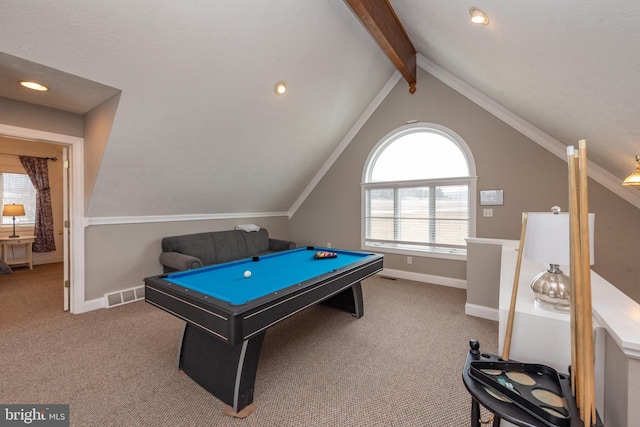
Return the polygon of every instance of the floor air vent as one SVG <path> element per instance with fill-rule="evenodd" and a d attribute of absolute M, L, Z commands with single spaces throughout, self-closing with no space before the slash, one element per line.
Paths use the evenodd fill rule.
<path fill-rule="evenodd" d="M 107 303 L 106 307 L 109 308 L 143 299 L 145 295 L 145 289 L 143 285 L 142 287 L 132 288 L 108 294 L 105 294 L 106 302 Z"/>

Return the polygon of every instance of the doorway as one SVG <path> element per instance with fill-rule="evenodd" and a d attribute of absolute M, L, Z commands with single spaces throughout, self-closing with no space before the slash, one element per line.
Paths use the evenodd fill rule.
<path fill-rule="evenodd" d="M 27 128 L 18 127 L 4 124 L 0 124 L 0 135 L 8 138 L 21 139 L 61 145 L 68 151 L 68 161 L 64 166 L 64 173 L 67 177 L 67 181 L 63 186 L 65 210 L 69 213 L 65 216 L 69 223 L 63 227 L 64 241 L 69 243 L 65 246 L 64 266 L 65 276 L 59 286 L 69 287 L 64 291 L 68 292 L 69 309 L 70 313 L 81 313 L 85 311 L 84 290 L 84 187 L 83 138 L 74 136 L 54 133 Z"/>

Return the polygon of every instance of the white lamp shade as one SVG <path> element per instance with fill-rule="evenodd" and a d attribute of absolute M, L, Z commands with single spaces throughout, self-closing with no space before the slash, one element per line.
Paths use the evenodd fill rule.
<path fill-rule="evenodd" d="M 570 219 L 568 213 L 535 212 L 528 214 L 523 253 L 524 257 L 533 261 L 549 264 L 563 265 L 568 266 L 570 263 Z M 589 226 L 590 265 L 594 265 L 594 241 L 593 234 L 594 230 L 595 214 L 588 214 Z"/>

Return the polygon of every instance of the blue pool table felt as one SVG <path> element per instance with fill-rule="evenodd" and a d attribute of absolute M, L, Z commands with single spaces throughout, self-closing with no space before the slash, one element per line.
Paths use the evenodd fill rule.
<path fill-rule="evenodd" d="M 238 261 L 169 274 L 165 280 L 175 284 L 200 293 L 229 303 L 233 305 L 240 305 L 267 295 L 273 294 L 287 288 L 366 259 L 371 254 L 330 249 L 339 255 L 335 258 L 313 259 L 317 249 L 300 248 L 292 250 L 261 256 L 257 262 L 250 258 Z M 251 272 L 251 277 L 245 278 L 243 273 L 247 270 Z M 319 247 L 317 250 L 326 250 Z"/>

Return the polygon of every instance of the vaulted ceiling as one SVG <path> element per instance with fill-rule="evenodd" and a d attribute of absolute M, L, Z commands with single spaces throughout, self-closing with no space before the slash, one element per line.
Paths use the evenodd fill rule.
<path fill-rule="evenodd" d="M 344 1 L 254 0 L 218 2 L 152 0 L 91 2 L 72 0 L 61 2 L 4 2 L 0 8 L 0 96 L 55 108 L 83 115 L 116 93 L 122 93 L 90 204 L 88 216 L 119 216 L 211 213 L 288 212 L 337 148 L 348 139 L 354 126 L 390 80 L 398 77 L 393 64 Z M 418 53 L 563 144 L 570 145 L 587 138 L 591 160 L 621 180 L 635 168 L 634 156 L 640 153 L 640 88 L 634 76 L 640 65 L 640 3 L 633 0 L 606 2 L 586 0 L 504 2 L 495 0 L 441 2 L 417 0 L 389 0 Z M 15 80 L 35 78 L 52 87 L 46 94 L 32 94 L 16 87 Z M 469 21 L 469 7 L 478 6 L 490 16 L 490 25 L 473 26 Z M 274 84 L 286 80 L 289 91 L 283 96 L 274 95 Z"/>

